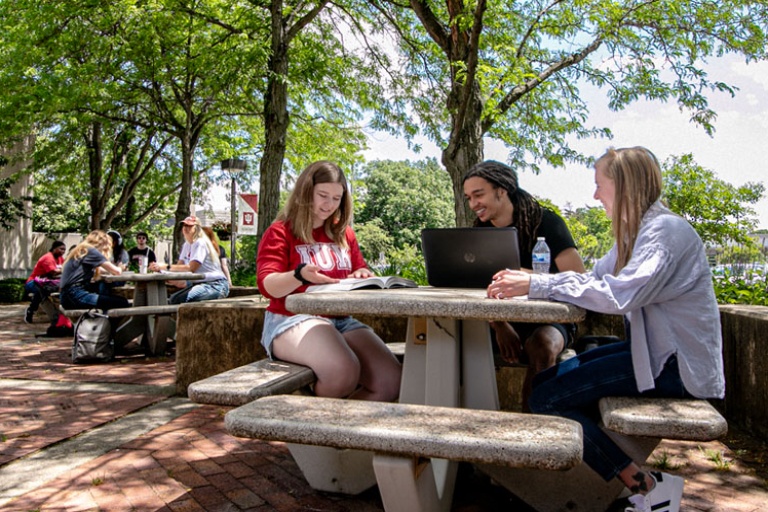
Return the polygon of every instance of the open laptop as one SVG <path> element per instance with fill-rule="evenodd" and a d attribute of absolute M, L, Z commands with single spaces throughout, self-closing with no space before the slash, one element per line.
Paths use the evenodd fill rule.
<path fill-rule="evenodd" d="M 473 288 L 486 288 L 490 283 L 494 274 L 503 269 L 520 269 L 519 244 L 517 230 L 511 227 L 501 228 L 492 227 L 474 228 L 429 228 L 421 231 L 423 253 L 425 261 L 428 284 L 435 287 Z"/>

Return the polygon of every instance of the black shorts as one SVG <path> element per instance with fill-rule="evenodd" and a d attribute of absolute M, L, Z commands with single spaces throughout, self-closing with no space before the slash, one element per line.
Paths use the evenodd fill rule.
<path fill-rule="evenodd" d="M 553 323 L 549 324 L 545 323 L 534 323 L 512 322 L 510 324 L 515 330 L 520 337 L 523 347 L 536 329 L 546 326 L 551 326 L 557 329 L 562 335 L 564 339 L 564 350 L 572 347 L 574 343 L 577 327 L 576 323 Z M 495 331 L 491 328 L 491 333 L 493 340 L 493 350 L 495 354 L 499 353 L 498 345 L 495 339 Z M 527 358 L 523 353 L 523 359 Z M 526 361 L 520 361 L 526 364 Z"/>

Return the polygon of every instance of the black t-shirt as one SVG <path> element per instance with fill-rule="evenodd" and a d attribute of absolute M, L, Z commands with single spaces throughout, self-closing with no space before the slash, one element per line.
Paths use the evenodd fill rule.
<path fill-rule="evenodd" d="M 576 248 L 573 238 L 564 220 L 554 212 L 546 208 L 542 208 L 542 219 L 534 237 L 543 236 L 550 250 L 550 273 L 555 273 L 559 272 L 555 262 L 556 257 L 564 250 L 570 248 Z M 535 237 L 532 243 L 523 232 L 518 231 L 519 242 L 520 246 L 520 260 L 521 268 L 532 269 L 532 252 L 526 248 L 535 244 Z M 484 227 L 493 227 L 492 222 L 480 222 L 477 226 Z"/>
<path fill-rule="evenodd" d="M 143 250 L 139 249 L 138 247 L 134 247 L 128 251 L 130 263 L 138 265 L 138 257 L 141 256 L 147 257 L 147 263 L 157 262 L 156 257 L 154 252 L 148 247 Z"/>
<path fill-rule="evenodd" d="M 82 259 L 73 258 L 66 261 L 62 270 L 61 285 L 61 290 L 74 286 L 78 286 L 86 288 L 89 286 L 94 275 L 96 268 L 106 261 L 108 261 L 106 257 L 96 249 L 91 247 Z"/>

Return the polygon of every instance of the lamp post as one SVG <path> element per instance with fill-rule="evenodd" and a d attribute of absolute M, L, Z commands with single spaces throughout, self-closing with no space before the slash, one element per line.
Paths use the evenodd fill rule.
<path fill-rule="evenodd" d="M 246 170 L 246 162 L 238 158 L 229 158 L 221 162 L 221 168 L 223 172 L 228 172 L 231 177 L 231 238 L 230 236 L 231 246 L 230 257 L 232 264 L 232 269 L 234 269 L 236 264 L 236 239 L 237 221 L 236 202 L 237 192 L 236 188 L 235 173 Z"/>

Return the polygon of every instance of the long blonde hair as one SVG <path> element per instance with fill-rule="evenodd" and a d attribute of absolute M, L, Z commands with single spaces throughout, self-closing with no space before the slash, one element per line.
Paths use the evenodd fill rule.
<path fill-rule="evenodd" d="M 202 229 L 211 242 L 218 256 L 221 254 L 219 249 L 220 245 L 216 235 L 211 227 L 207 226 L 202 226 Z"/>
<path fill-rule="evenodd" d="M 318 161 L 307 166 L 297 179 L 295 186 L 277 220 L 289 222 L 293 235 L 304 242 L 311 243 L 315 242 L 312 236 L 313 224 L 312 209 L 314 186 L 321 183 L 336 183 L 341 185 L 343 190 L 339 208 L 324 222 L 324 229 L 328 237 L 341 247 L 347 247 L 345 232 L 351 220 L 352 214 L 352 201 L 345 175 L 337 164 L 327 161 Z"/>
<path fill-rule="evenodd" d="M 662 176 L 658 161 L 654 154 L 646 148 L 638 146 L 636 147 L 615 149 L 611 148 L 595 162 L 595 168 L 600 165 L 606 176 L 614 182 L 615 190 L 612 217 L 612 228 L 617 247 L 617 259 L 614 271 L 618 273 L 628 262 L 631 257 L 643 217 L 649 208 L 660 198 L 662 190 Z"/>
<path fill-rule="evenodd" d="M 212 264 L 217 268 L 221 268 L 220 257 L 218 250 L 214 246 L 212 242 L 206 234 L 198 220 L 195 223 L 192 227 L 193 229 L 191 236 L 193 243 L 202 238 L 211 257 Z"/>
<path fill-rule="evenodd" d="M 89 248 L 95 248 L 109 260 L 111 256 L 112 246 L 113 242 L 111 237 L 105 232 L 101 230 L 94 230 L 88 234 L 84 240 L 78 244 L 75 248 L 71 250 L 67 256 L 66 261 L 73 259 L 82 259 L 87 253 Z"/>

